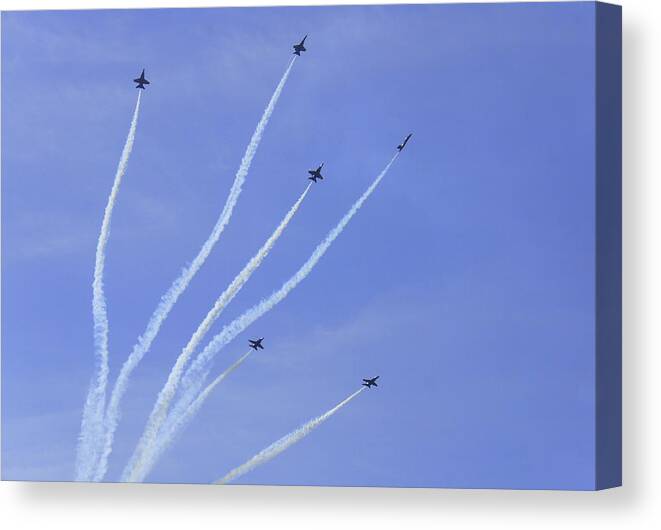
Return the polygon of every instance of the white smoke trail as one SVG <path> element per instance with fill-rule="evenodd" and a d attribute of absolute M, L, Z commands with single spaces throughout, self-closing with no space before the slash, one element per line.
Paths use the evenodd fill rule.
<path fill-rule="evenodd" d="M 203 384 L 208 372 L 210 363 L 218 352 L 251 324 L 278 304 L 307 276 L 367 199 L 371 195 L 399 155 L 395 154 L 386 166 L 340 221 L 317 247 L 300 269 L 276 291 L 245 312 L 221 330 L 196 358 L 184 375 L 181 386 L 181 396 L 177 405 L 178 410 L 186 408 L 187 404 L 192 402 Z"/>
<path fill-rule="evenodd" d="M 199 344 L 223 310 L 232 300 L 261 264 L 275 244 L 299 208 L 309 191 L 312 184 L 309 184 L 270 237 L 219 297 L 178 357 L 168 377 L 166 384 L 160 392 L 145 429 L 127 469 L 127 480 L 136 481 L 138 476 L 144 478 L 148 462 L 152 460 L 150 453 L 154 450 L 158 433 L 166 419 L 170 403 L 174 397 L 185 366 L 197 348 Z"/>
<path fill-rule="evenodd" d="M 209 255 L 229 221 L 239 197 L 253 159 L 257 151 L 265 129 L 273 112 L 287 80 L 296 58 L 295 56 L 290 62 L 275 90 L 255 130 L 247 147 L 222 211 L 210 235 L 195 258 L 181 273 L 162 297 L 148 324 L 144 333 L 139 338 L 130 355 L 123 365 L 113 388 L 109 405 L 106 413 L 104 445 L 95 476 L 95 480 L 102 480 L 107 471 L 108 460 L 111 453 L 116 429 L 120 420 L 120 411 L 121 401 L 127 389 L 130 376 L 147 352 L 172 308 Z"/>
<path fill-rule="evenodd" d="M 248 358 L 254 350 L 250 349 L 244 354 L 206 387 L 192 404 L 187 409 L 182 411 L 174 410 L 172 415 L 167 417 L 168 419 L 161 430 L 154 449 L 149 454 L 149 460 L 145 466 L 145 476 L 147 476 L 160 457 L 170 446 L 175 440 L 177 436 L 197 413 L 216 387 Z"/>
<path fill-rule="evenodd" d="M 98 448 L 103 436 L 103 419 L 109 370 L 108 363 L 108 321 L 103 281 L 105 264 L 105 253 L 110 233 L 112 215 L 115 203 L 134 143 L 140 106 L 142 91 L 139 91 L 128 134 L 121 155 L 110 194 L 107 201 L 97 244 L 94 270 L 92 307 L 94 328 L 95 373 L 90 384 L 83 412 L 76 459 L 76 481 L 90 481 L 98 452 Z"/>
<path fill-rule="evenodd" d="M 322 415 L 311 420 L 294 431 L 283 437 L 260 452 L 245 463 L 229 472 L 223 477 L 213 484 L 225 484 L 245 474 L 259 466 L 266 463 L 309 434 L 313 430 L 342 408 L 363 391 L 366 387 L 362 387 L 334 407 Z"/>

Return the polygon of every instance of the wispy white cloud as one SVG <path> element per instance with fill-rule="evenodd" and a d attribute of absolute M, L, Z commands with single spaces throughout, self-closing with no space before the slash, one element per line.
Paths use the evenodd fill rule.
<path fill-rule="evenodd" d="M 366 387 L 362 387 L 325 413 L 309 421 L 300 427 L 275 442 L 254 456 L 245 463 L 232 470 L 223 477 L 215 482 L 217 484 L 226 484 L 238 478 L 259 466 L 268 462 L 312 432 L 315 429 L 364 391 Z"/>
<path fill-rule="evenodd" d="M 83 410 L 81 429 L 77 451 L 76 472 L 76 480 L 89 480 L 92 476 L 92 471 L 98 457 L 99 447 L 103 437 L 103 422 L 106 398 L 106 389 L 109 373 L 109 358 L 108 344 L 109 326 L 104 286 L 104 278 L 106 255 L 106 249 L 110 235 L 112 216 L 115 204 L 133 147 L 138 120 L 142 92 L 138 92 L 138 96 L 129 131 L 119 162 L 109 197 L 105 208 L 97 245 L 92 288 L 92 302 L 95 366 L 94 373 Z"/>

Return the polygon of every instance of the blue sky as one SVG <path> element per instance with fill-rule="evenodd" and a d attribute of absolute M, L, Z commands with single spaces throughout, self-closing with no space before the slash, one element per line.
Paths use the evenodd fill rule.
<path fill-rule="evenodd" d="M 231 223 L 205 265 L 177 305 L 135 375 L 127 396 L 107 479 L 117 479 L 136 442 L 170 366 L 213 301 L 268 236 L 306 184 L 306 170 L 325 161 L 326 179 L 315 187 L 270 256 L 216 324 L 213 332 L 286 281 L 377 174 L 407 132 L 415 135 L 382 184 L 308 278 L 282 303 L 221 352 L 214 365 L 217 373 L 245 351 L 248 337 L 265 336 L 266 350 L 253 356 L 216 391 L 203 410 L 149 476 L 157 482 L 211 482 L 311 417 L 320 414 L 355 390 L 363 377 L 381 374 L 379 390 L 366 392 L 302 442 L 237 482 L 241 483 L 451 487 L 592 488 L 594 464 L 594 154 L 594 5 L 544 4 L 42 12 L 2 14 L 2 460 L 4 479 L 71 480 L 82 406 L 92 369 L 91 285 L 96 237 L 137 94 L 130 81 L 144 66 L 152 83 L 144 95 L 135 146 L 114 214 L 105 277 L 109 311 L 111 367 L 116 374 L 162 294 L 206 238 L 221 209 L 248 140 L 289 59 L 292 44 L 308 32 L 308 51 L 297 61 L 262 142 Z"/>

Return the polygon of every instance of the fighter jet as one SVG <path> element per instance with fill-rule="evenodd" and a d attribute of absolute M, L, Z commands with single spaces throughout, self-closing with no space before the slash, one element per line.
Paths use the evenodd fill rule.
<path fill-rule="evenodd" d="M 316 183 L 318 178 L 319 179 L 323 180 L 324 177 L 321 174 L 321 169 L 323 168 L 324 164 L 323 162 L 317 169 L 308 170 L 308 172 L 311 176 L 307 178 L 311 180 Z"/>
<path fill-rule="evenodd" d="M 140 76 L 140 77 L 133 80 L 137 84 L 136 88 L 146 89 L 145 88 L 144 84 L 150 84 L 150 82 L 145 78 L 144 73 L 145 75 L 145 71 L 144 68 Z"/>
<path fill-rule="evenodd" d="M 406 145 L 412 135 L 412 134 L 413 133 L 409 134 L 408 135 L 402 143 L 397 146 L 398 151 L 400 151 L 401 152 Z"/>
<path fill-rule="evenodd" d="M 306 51 L 306 49 L 304 45 L 304 43 L 307 37 L 307 35 L 306 35 L 299 44 L 297 44 L 293 45 L 293 49 L 296 50 L 292 53 L 300 57 L 301 53 L 302 52 Z"/>
<path fill-rule="evenodd" d="M 363 386 L 369 388 L 373 387 L 371 386 L 378 387 L 376 381 L 381 376 L 376 376 L 376 377 L 369 379 L 363 379 L 362 387 Z"/>
<path fill-rule="evenodd" d="M 249 346 L 255 350 L 260 349 L 265 349 L 262 345 L 262 340 L 263 342 L 264 338 L 260 338 L 256 340 L 249 340 Z"/>

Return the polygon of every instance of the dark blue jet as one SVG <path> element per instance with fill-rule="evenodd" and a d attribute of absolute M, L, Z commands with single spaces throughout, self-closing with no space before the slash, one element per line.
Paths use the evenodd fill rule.
<path fill-rule="evenodd" d="M 412 134 L 413 133 L 409 134 L 408 135 L 402 143 L 397 146 L 398 151 L 400 151 L 401 152 L 406 145 L 412 135 Z"/>
<path fill-rule="evenodd" d="M 317 169 L 308 170 L 308 172 L 311 176 L 307 179 L 311 180 L 316 183 L 318 179 L 323 180 L 324 177 L 321 174 L 321 169 L 323 168 L 324 164 L 323 162 Z"/>
<path fill-rule="evenodd" d="M 363 386 L 369 388 L 373 387 L 371 386 L 378 387 L 376 381 L 381 376 L 376 376 L 376 377 L 369 379 L 363 379 L 362 387 Z"/>
<path fill-rule="evenodd" d="M 294 52 L 292 53 L 300 57 L 301 53 L 302 52 L 306 51 L 306 49 L 304 45 L 304 43 L 307 37 L 307 35 L 306 35 L 299 44 L 297 44 L 293 45 Z"/>
<path fill-rule="evenodd" d="M 255 350 L 260 349 L 265 349 L 262 345 L 262 340 L 263 342 L 264 338 L 260 338 L 256 340 L 249 340 L 249 346 Z"/>
<path fill-rule="evenodd" d="M 143 85 L 150 84 L 150 82 L 145 78 L 144 73 L 145 75 L 145 71 L 144 68 L 140 76 L 140 77 L 133 80 L 137 84 L 136 88 L 146 89 L 144 88 L 147 88 Z"/>

